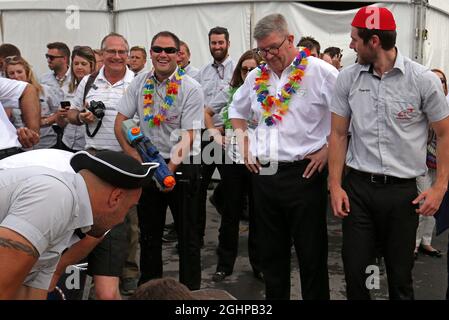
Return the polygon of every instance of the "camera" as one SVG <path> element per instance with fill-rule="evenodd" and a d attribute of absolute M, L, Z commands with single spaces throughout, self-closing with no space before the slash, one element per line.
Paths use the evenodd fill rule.
<path fill-rule="evenodd" d="M 91 101 L 87 109 L 88 110 L 94 114 L 96 118 L 101 119 L 104 117 L 106 108 L 103 102 L 101 101 Z"/>

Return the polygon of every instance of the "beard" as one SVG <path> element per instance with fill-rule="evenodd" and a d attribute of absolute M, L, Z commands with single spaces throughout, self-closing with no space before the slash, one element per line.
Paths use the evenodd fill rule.
<path fill-rule="evenodd" d="M 220 62 L 221 62 L 227 57 L 228 53 L 228 49 L 227 47 L 222 50 L 214 50 L 210 49 L 210 52 L 213 57 L 215 61 Z"/>

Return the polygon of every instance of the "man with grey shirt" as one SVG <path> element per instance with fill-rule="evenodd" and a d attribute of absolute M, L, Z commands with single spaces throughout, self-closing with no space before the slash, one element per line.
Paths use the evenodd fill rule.
<path fill-rule="evenodd" d="M 202 87 L 205 99 L 205 106 L 209 106 L 216 96 L 220 94 L 228 85 L 231 79 L 235 67 L 235 63 L 229 56 L 228 51 L 230 46 L 229 33 L 226 28 L 217 26 L 210 30 L 208 36 L 210 52 L 213 58 L 213 62 L 206 65 L 201 68 L 195 79 L 199 82 Z M 200 224 L 199 235 L 202 239 L 204 235 L 206 220 L 206 211 L 207 189 L 216 167 L 220 171 L 220 166 L 215 163 L 209 164 L 211 161 L 203 161 L 207 158 L 215 159 L 216 157 L 213 150 L 221 150 L 221 147 L 213 148 L 211 152 L 204 152 L 204 150 L 211 150 L 206 146 L 214 141 L 205 130 L 202 139 L 202 148 L 203 152 L 202 156 L 201 177 L 201 185 L 199 199 Z M 224 135 L 223 122 L 220 115 L 216 114 L 213 118 L 215 127 Z M 218 188 L 214 193 L 217 197 L 217 202 L 222 198 Z M 223 100 L 223 106 L 227 104 L 227 100 Z"/>
<path fill-rule="evenodd" d="M 403 56 L 396 47 L 396 24 L 393 15 L 387 8 L 363 7 L 355 15 L 352 24 L 350 48 L 357 52 L 358 63 L 343 69 L 338 77 L 331 105 L 331 133 L 329 141 L 329 187 L 334 215 L 343 219 L 343 246 L 342 251 L 348 299 L 371 299 L 367 284 L 372 274 L 371 267 L 379 250 L 385 260 L 388 279 L 389 298 L 395 300 L 414 300 L 412 273 L 418 215 L 432 216 L 439 207 L 448 186 L 449 142 L 449 110 L 438 77 L 427 68 Z M 418 195 L 415 178 L 426 173 L 426 147 L 429 122 L 437 135 L 437 178 L 432 187 Z M 349 170 L 348 174 L 342 179 L 345 163 Z M 348 144 L 348 130 L 351 126 L 351 137 Z"/>
<path fill-rule="evenodd" d="M 163 192 L 158 189 L 155 184 L 145 189 L 137 207 L 139 224 L 141 235 L 140 239 L 141 257 L 140 263 L 141 273 L 140 284 L 154 278 L 159 278 L 163 276 L 162 259 L 162 238 L 167 208 L 169 206 L 173 215 L 176 229 L 179 237 L 180 273 L 180 281 L 192 289 L 200 289 L 201 277 L 200 248 L 197 233 L 197 197 L 199 186 L 199 165 L 185 163 L 192 151 L 199 153 L 199 132 L 202 126 L 204 101 L 201 88 L 198 83 L 177 67 L 177 58 L 180 42 L 176 35 L 168 31 L 161 31 L 152 38 L 150 53 L 154 71 L 137 76 L 118 105 L 118 112 L 115 124 L 115 133 L 124 151 L 140 160 L 140 156 L 128 143 L 121 129 L 123 121 L 133 117 L 136 111 L 140 119 L 140 127 L 143 134 L 151 140 L 167 163 L 169 170 L 175 174 L 176 186 Z"/>

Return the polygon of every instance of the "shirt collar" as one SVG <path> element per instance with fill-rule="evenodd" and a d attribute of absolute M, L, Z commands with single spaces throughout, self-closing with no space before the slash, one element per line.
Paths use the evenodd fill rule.
<path fill-rule="evenodd" d="M 122 81 L 130 83 L 134 78 L 135 77 L 134 72 L 132 72 L 126 65 L 126 70 L 124 78 L 123 77 Z M 101 81 L 107 82 L 109 81 L 105 78 L 104 71 L 105 66 L 102 66 L 100 70 L 96 79 L 103 80 Z"/>
<path fill-rule="evenodd" d="M 224 61 L 220 63 L 219 63 L 214 60 L 211 64 L 211 66 L 218 65 L 223 65 L 223 67 L 226 67 L 230 62 L 231 64 L 232 60 L 230 56 L 228 55 Z"/>
<path fill-rule="evenodd" d="M 176 68 L 172 74 L 167 78 L 161 82 L 157 79 L 155 75 L 154 71 L 153 69 L 150 73 L 150 77 L 152 77 L 153 78 L 155 82 L 158 86 L 165 83 L 175 75 L 178 70 L 179 67 L 176 67 Z"/>
<path fill-rule="evenodd" d="M 396 59 L 392 71 L 393 69 L 397 69 L 400 71 L 404 74 L 405 74 L 405 69 L 404 60 L 405 62 L 404 56 L 400 53 L 399 49 L 396 48 L 397 56 L 396 54 Z M 360 73 L 362 72 L 366 72 L 373 73 L 373 65 L 371 64 L 364 64 L 366 65 L 361 65 L 360 69 Z"/>

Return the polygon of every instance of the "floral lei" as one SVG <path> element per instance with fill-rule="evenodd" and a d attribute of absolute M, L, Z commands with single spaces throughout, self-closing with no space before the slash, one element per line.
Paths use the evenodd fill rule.
<path fill-rule="evenodd" d="M 255 85 L 253 89 L 256 91 L 257 99 L 260 103 L 263 110 L 263 118 L 266 125 L 270 126 L 274 125 L 278 122 L 282 121 L 282 116 L 286 114 L 288 110 L 291 97 L 299 88 L 307 65 L 307 58 L 310 54 L 310 51 L 306 48 L 302 48 L 292 63 L 294 67 L 289 76 L 288 81 L 283 87 L 277 97 L 269 95 L 268 87 L 269 75 L 267 67 L 265 63 L 260 65 L 258 68 L 258 75 L 255 80 Z"/>
<path fill-rule="evenodd" d="M 167 83 L 166 88 L 166 95 L 163 102 L 160 106 L 158 113 L 155 113 L 153 102 L 153 98 L 155 89 L 155 84 L 153 75 L 150 75 L 146 80 L 145 84 L 143 88 L 144 106 L 143 111 L 144 117 L 144 121 L 147 121 L 150 128 L 162 125 L 160 124 L 166 120 L 168 110 L 171 108 L 176 100 L 183 75 L 185 74 L 185 70 L 179 67 L 178 67 L 177 71 Z"/>

